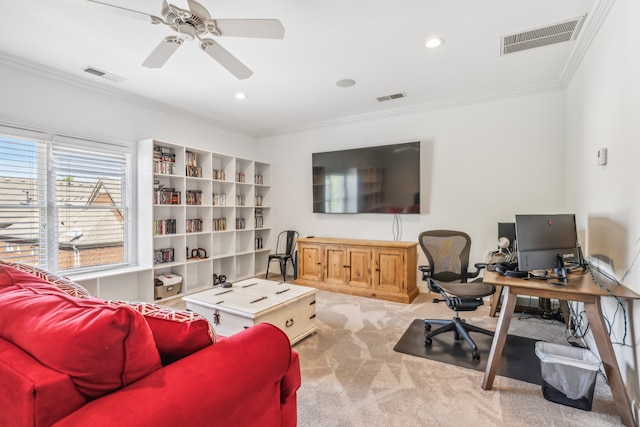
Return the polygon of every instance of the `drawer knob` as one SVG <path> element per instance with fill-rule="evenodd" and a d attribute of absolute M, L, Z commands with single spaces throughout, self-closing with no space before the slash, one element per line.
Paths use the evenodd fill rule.
<path fill-rule="evenodd" d="M 290 319 L 286 321 L 285 324 L 286 327 L 290 327 L 293 326 L 294 322 L 294 320 L 292 319 Z"/>

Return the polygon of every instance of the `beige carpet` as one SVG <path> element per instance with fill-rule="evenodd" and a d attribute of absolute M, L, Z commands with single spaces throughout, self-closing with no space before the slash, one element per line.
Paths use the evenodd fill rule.
<path fill-rule="evenodd" d="M 401 304 L 319 291 L 317 298 L 318 332 L 297 344 L 294 348 L 300 355 L 303 384 L 298 394 L 299 426 L 504 426 L 621 426 L 610 392 L 602 376 L 598 376 L 592 411 L 588 412 L 546 401 L 543 397 L 539 386 L 498 376 L 491 391 L 480 388 L 484 373 L 395 352 L 393 348 L 413 319 L 423 317 L 446 318 L 452 315 L 444 304 L 431 304 L 431 295 L 421 294 L 413 304 Z M 558 322 L 523 316 L 521 320 L 513 318 L 510 333 L 565 344 L 563 325 Z M 488 318 L 488 305 L 468 314 L 467 319 L 484 327 L 494 328 L 498 318 Z"/>
<path fill-rule="evenodd" d="M 602 376 L 598 374 L 592 411 L 588 412 L 546 401 L 539 386 L 499 376 L 495 379 L 493 389 L 487 392 L 480 387 L 484 373 L 396 352 L 392 349 L 415 318 L 449 318 L 452 312 L 443 304 L 432 304 L 430 294 L 420 294 L 412 304 L 402 304 L 320 291 L 317 295 L 318 332 L 293 346 L 301 358 L 302 385 L 298 393 L 298 427 L 326 427 L 469 426 L 560 426 L 565 427 L 618 426 L 622 425 L 615 409 L 610 390 Z M 562 323 L 528 316 L 516 317 L 511 322 L 510 333 L 553 342 L 566 343 Z M 489 306 L 485 306 L 461 316 L 485 328 L 494 329 L 498 318 L 488 318 Z M 184 309 L 185 303 L 178 299 L 166 305 Z"/>

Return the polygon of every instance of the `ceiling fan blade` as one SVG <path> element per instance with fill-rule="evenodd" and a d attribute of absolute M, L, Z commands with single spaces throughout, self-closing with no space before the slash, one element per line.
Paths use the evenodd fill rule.
<path fill-rule="evenodd" d="M 202 41 L 201 48 L 204 51 L 237 78 L 241 80 L 249 78 L 253 73 L 252 71 L 219 44 L 211 39 L 206 39 Z"/>
<path fill-rule="evenodd" d="M 188 6 L 190 10 L 193 15 L 199 18 L 203 21 L 207 21 L 211 19 L 211 17 L 209 13 L 206 8 L 199 3 L 193 0 L 188 0 Z"/>
<path fill-rule="evenodd" d="M 118 15 L 140 20 L 148 21 L 153 21 L 155 17 L 146 13 L 133 10 L 95 0 L 86 0 L 90 3 L 101 8 L 101 9 Z"/>
<path fill-rule="evenodd" d="M 279 20 L 275 19 L 220 19 L 215 21 L 217 29 L 222 36 L 239 37 L 263 38 L 274 39 L 281 39 L 284 37 L 285 29 Z"/>
<path fill-rule="evenodd" d="M 148 68 L 161 68 L 171 56 L 180 46 L 183 42 L 180 38 L 173 36 L 165 38 L 151 53 L 142 64 L 144 66 Z"/>

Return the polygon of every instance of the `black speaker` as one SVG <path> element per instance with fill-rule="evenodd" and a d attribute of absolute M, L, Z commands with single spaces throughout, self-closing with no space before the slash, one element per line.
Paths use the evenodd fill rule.
<path fill-rule="evenodd" d="M 521 271 L 517 270 L 517 264 L 515 263 L 500 262 L 495 265 L 495 271 L 496 271 L 504 276 L 508 277 L 519 278 L 528 278 L 528 271 Z"/>

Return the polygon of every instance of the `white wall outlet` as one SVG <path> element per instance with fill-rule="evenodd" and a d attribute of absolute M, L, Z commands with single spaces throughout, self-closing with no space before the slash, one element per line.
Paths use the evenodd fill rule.
<path fill-rule="evenodd" d="M 602 148 L 598 150 L 598 154 L 597 158 L 598 162 L 597 161 L 598 166 L 603 166 L 607 164 L 607 159 L 608 155 L 607 152 L 607 148 Z"/>

